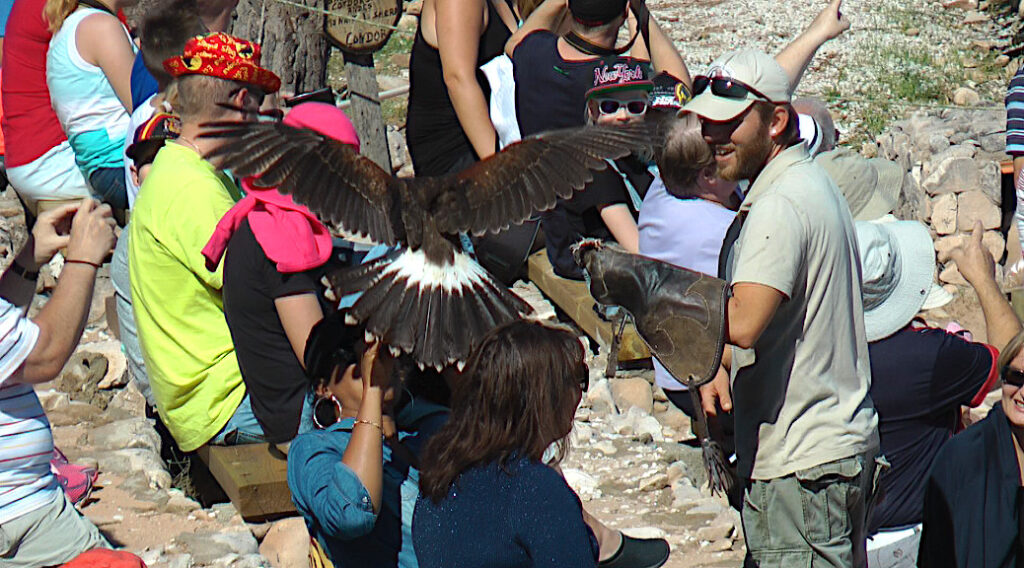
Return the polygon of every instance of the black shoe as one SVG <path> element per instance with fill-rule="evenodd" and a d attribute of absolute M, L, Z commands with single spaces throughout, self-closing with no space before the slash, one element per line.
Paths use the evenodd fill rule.
<path fill-rule="evenodd" d="M 622 534 L 622 542 L 618 550 L 609 558 L 598 563 L 599 568 L 659 568 L 667 562 L 670 552 L 670 547 L 666 540 L 658 538 L 654 539 L 638 539 Z"/>

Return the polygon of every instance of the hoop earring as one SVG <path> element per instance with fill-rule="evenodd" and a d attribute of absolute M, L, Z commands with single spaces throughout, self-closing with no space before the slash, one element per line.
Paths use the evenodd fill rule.
<path fill-rule="evenodd" d="M 329 397 L 318 398 L 313 406 L 312 419 L 315 426 L 319 429 L 323 430 L 340 421 L 340 417 L 342 410 L 342 406 L 335 396 L 332 395 Z M 320 412 L 320 404 L 326 401 L 328 401 L 333 403 L 335 407 L 335 420 L 329 424 L 322 424 L 318 416 Z"/>

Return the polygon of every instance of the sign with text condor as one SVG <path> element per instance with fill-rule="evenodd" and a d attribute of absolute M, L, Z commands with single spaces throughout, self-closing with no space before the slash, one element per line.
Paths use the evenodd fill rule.
<path fill-rule="evenodd" d="M 382 48 L 388 40 L 402 13 L 401 0 L 328 0 L 327 9 L 332 13 L 327 15 L 324 23 L 327 34 L 337 46 L 345 52 L 365 54 L 375 52 Z"/>

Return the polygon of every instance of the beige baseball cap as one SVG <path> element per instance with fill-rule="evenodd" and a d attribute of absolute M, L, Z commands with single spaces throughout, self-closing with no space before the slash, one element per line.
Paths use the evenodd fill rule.
<path fill-rule="evenodd" d="M 754 50 L 741 50 L 727 53 L 712 62 L 704 76 L 695 77 L 695 90 L 702 77 L 713 79 L 731 79 L 735 81 L 736 97 L 723 93 L 715 94 L 717 89 L 713 83 L 691 99 L 679 112 L 691 112 L 707 120 L 718 122 L 729 121 L 743 112 L 755 101 L 762 100 L 778 104 L 791 102 L 792 91 L 788 76 L 782 67 L 768 54 Z"/>

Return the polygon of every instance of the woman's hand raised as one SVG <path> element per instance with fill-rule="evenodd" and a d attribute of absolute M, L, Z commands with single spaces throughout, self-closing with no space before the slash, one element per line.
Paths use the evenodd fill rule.
<path fill-rule="evenodd" d="M 394 366 L 394 359 L 386 349 L 381 353 L 382 343 L 378 340 L 374 340 L 363 353 L 360 365 L 360 369 L 364 390 L 374 388 L 385 390 L 391 385 Z"/>

